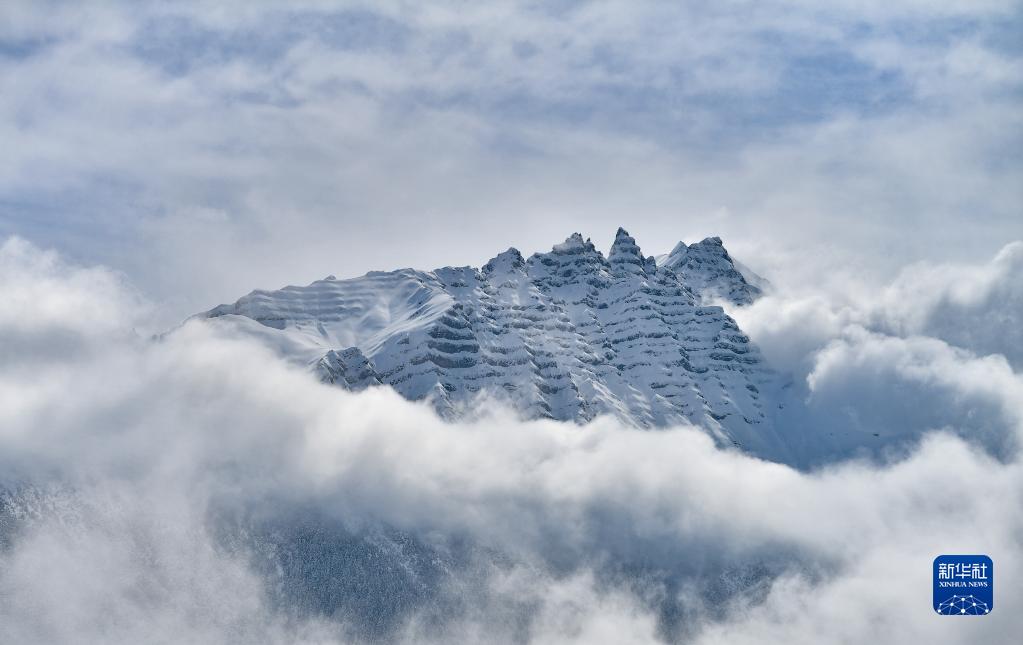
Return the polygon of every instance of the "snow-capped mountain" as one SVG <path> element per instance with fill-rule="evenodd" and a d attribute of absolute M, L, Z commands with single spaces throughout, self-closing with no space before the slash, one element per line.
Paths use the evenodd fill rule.
<path fill-rule="evenodd" d="M 765 280 L 731 258 L 719 237 L 711 237 L 687 247 L 684 242 L 679 242 L 670 253 L 655 258 L 658 266 L 670 269 L 705 302 L 720 298 L 738 305 L 750 304 L 763 293 L 763 287 L 768 284 Z"/>
<path fill-rule="evenodd" d="M 428 400 L 443 416 L 454 417 L 466 412 L 485 395 L 508 403 L 525 417 L 583 421 L 608 413 L 643 428 L 691 422 L 708 429 L 720 443 L 735 444 L 757 453 L 774 454 L 779 448 L 769 418 L 769 394 L 776 380 L 755 346 L 721 307 L 703 304 L 713 298 L 726 298 L 738 306 L 750 303 L 762 292 L 737 269 L 718 237 L 687 246 L 681 243 L 659 261 L 643 256 L 633 237 L 620 228 L 606 257 L 579 234 L 527 259 L 512 247 L 481 267 L 447 267 L 428 272 L 403 268 L 340 281 L 331 276 L 303 287 L 289 286 L 277 291 L 254 291 L 232 304 L 219 306 L 202 315 L 260 338 L 286 357 L 314 368 L 323 380 L 354 391 L 384 383 L 411 400 Z"/>

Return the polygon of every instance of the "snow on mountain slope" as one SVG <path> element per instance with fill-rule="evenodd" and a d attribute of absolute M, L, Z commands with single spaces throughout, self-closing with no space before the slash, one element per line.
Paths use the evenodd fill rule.
<path fill-rule="evenodd" d="M 278 291 L 254 291 L 233 304 L 217 306 L 203 316 L 258 336 L 286 357 L 316 369 L 323 380 L 354 390 L 385 383 L 409 399 L 429 401 L 441 415 L 452 418 L 467 412 L 482 394 L 499 399 L 529 418 L 544 417 L 582 422 L 607 413 L 644 428 L 689 422 L 703 426 L 722 444 L 734 444 L 766 456 L 777 456 L 782 447 L 770 424 L 768 394 L 777 381 L 754 345 L 720 307 L 701 305 L 703 298 L 727 296 L 737 304 L 749 303 L 760 293 L 734 267 L 719 239 L 713 238 L 688 247 L 681 243 L 661 264 L 642 254 L 634 239 L 620 228 L 607 258 L 579 234 L 527 259 L 514 248 L 501 253 L 480 268 L 448 267 L 429 272 L 405 269 L 344 280 L 328 278 L 303 287 L 290 286 Z"/>
<path fill-rule="evenodd" d="M 206 313 L 207 318 L 231 314 L 243 315 L 271 328 L 283 330 L 317 346 L 340 348 L 358 345 L 371 355 L 391 336 L 428 325 L 442 315 L 455 302 L 434 274 L 409 269 L 388 272 L 371 272 L 359 278 L 339 281 L 332 276 L 304 287 L 290 286 L 272 292 L 257 290 L 245 296 L 232 305 L 221 305 Z"/>
<path fill-rule="evenodd" d="M 719 237 L 711 237 L 689 246 L 680 241 L 670 253 L 657 258 L 658 266 L 674 271 L 705 303 L 718 298 L 722 298 L 737 305 L 751 304 L 762 293 L 767 281 L 731 258 Z"/>

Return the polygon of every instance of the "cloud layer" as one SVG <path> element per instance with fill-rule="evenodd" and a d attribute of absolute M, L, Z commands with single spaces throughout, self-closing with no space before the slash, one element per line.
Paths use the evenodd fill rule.
<path fill-rule="evenodd" d="M 922 3 L 917 1 L 816 3 L 780 0 L 769 2 L 631 2 L 491 3 L 481 6 L 395 2 L 293 3 L 134 3 L 65 7 L 34 3 L 6 3 L 0 25 L 0 126 L 6 145 L 0 155 L 0 231 L 125 271 L 158 300 L 167 324 L 256 288 L 404 266 L 480 265 L 504 247 L 541 251 L 578 229 L 605 247 L 623 224 L 654 254 L 707 235 L 722 235 L 736 255 L 782 283 L 804 282 L 843 264 L 885 276 L 911 261 L 946 256 L 956 262 L 993 252 L 1019 235 L 1020 144 L 1020 4 L 1012 1 Z"/>
<path fill-rule="evenodd" d="M 1018 212 L 1022 200 L 1020 3 L 1011 1 L 736 2 L 373 3 L 4 3 L 0 22 L 0 237 L 0 284 L 0 642 L 436 642 L 939 643 L 1008 642 L 1023 631 L 1020 585 L 999 583 L 992 615 L 976 620 L 940 619 L 930 609 L 930 562 L 937 553 L 985 552 L 1003 575 L 1023 569 L 1023 417 L 1023 250 Z M 775 365 L 793 378 L 780 423 L 807 446 L 827 445 L 833 459 L 790 467 L 716 449 L 698 428 L 643 433 L 603 419 L 584 427 L 521 421 L 499 409 L 476 421 L 452 424 L 380 387 L 355 396 L 323 385 L 254 344 L 195 321 L 153 339 L 183 317 L 253 289 L 378 269 L 481 263 L 509 245 L 537 251 L 578 229 L 606 247 L 618 225 L 627 225 L 650 255 L 707 235 L 722 235 L 734 255 L 771 279 L 777 291 L 733 315 Z"/>
<path fill-rule="evenodd" d="M 17 307 L 1 320 L 5 354 L 19 357 L 0 368 L 0 472 L 5 473 L 0 508 L 0 637 L 15 642 L 253 641 L 266 642 L 397 640 L 636 642 L 664 639 L 697 643 L 788 642 L 1000 642 L 1018 633 L 1021 597 L 1015 584 L 998 585 L 995 611 L 983 620 L 948 621 L 930 611 L 930 561 L 938 553 L 984 551 L 1007 573 L 1023 566 L 1019 508 L 1023 500 L 1023 471 L 1015 451 L 998 459 L 947 432 L 930 433 L 916 449 L 887 465 L 849 461 L 809 474 L 718 449 L 696 428 L 642 433 L 601 419 L 583 428 L 547 422 L 521 423 L 499 411 L 474 423 L 450 424 L 381 387 L 351 396 L 277 361 L 267 350 L 194 321 L 155 341 L 131 332 L 150 312 L 122 279 L 102 268 L 79 268 L 15 239 L 0 249 L 5 275 L 0 296 Z M 883 425 L 906 413 L 895 404 L 914 383 L 934 428 L 972 423 L 979 398 L 989 403 L 997 430 L 1018 438 L 1021 379 L 1004 358 L 977 356 L 936 339 L 844 330 L 812 354 L 811 389 L 837 417 L 850 405 Z M 67 339 L 64 351 L 48 354 L 16 343 L 26 320 L 44 321 L 46 334 Z M 864 395 L 864 381 L 882 383 Z"/>

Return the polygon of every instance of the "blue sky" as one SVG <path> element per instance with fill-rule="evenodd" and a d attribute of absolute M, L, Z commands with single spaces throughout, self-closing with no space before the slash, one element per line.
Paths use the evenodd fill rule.
<path fill-rule="evenodd" d="M 830 263 L 886 277 L 910 260 L 987 257 L 1023 233 L 1020 2 L 790 2 L 670 3 L 217 3 L 63 5 L 13 2 L 0 11 L 0 124 L 6 144 L 0 156 L 0 235 L 16 234 L 77 259 L 116 267 L 178 316 L 260 287 L 408 265 L 480 264 L 510 244 L 532 253 L 578 230 L 606 247 L 618 225 L 626 226 L 648 253 L 665 252 L 677 241 L 718 234 L 747 262 L 787 282 Z"/>

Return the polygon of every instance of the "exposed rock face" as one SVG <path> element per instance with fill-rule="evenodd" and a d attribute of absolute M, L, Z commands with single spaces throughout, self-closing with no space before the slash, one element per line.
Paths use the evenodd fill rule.
<path fill-rule="evenodd" d="M 681 244 L 659 264 L 651 257 L 644 257 L 634 239 L 620 228 L 607 258 L 576 233 L 548 252 L 525 258 L 514 248 L 503 252 L 479 269 L 446 267 L 428 273 L 409 269 L 374 273 L 348 280 L 325 279 L 306 286 L 253 292 L 231 305 L 222 305 L 204 314 L 210 318 L 250 318 L 240 326 L 264 337 L 285 354 L 313 366 L 325 381 L 355 390 L 384 383 L 411 400 L 428 399 L 440 414 L 451 418 L 466 412 L 484 394 L 504 401 L 525 416 L 582 422 L 607 413 L 644 428 L 691 422 L 707 428 L 719 442 L 737 444 L 758 452 L 771 452 L 773 439 L 765 393 L 773 387 L 774 376 L 750 341 L 720 307 L 701 304 L 705 297 L 727 297 L 737 304 L 750 303 L 760 292 L 743 278 L 716 237 L 688 247 Z"/>
<path fill-rule="evenodd" d="M 351 391 L 360 391 L 371 385 L 380 385 L 381 382 L 372 364 L 356 346 L 339 351 L 330 349 L 319 362 L 316 368 L 325 382 L 339 385 Z"/>
<path fill-rule="evenodd" d="M 710 237 L 687 247 L 682 241 L 668 254 L 658 259 L 659 266 L 673 271 L 704 301 L 720 298 L 738 305 L 750 304 L 762 294 L 761 284 L 767 283 L 757 275 L 744 276 L 724 247 L 719 237 Z"/>

